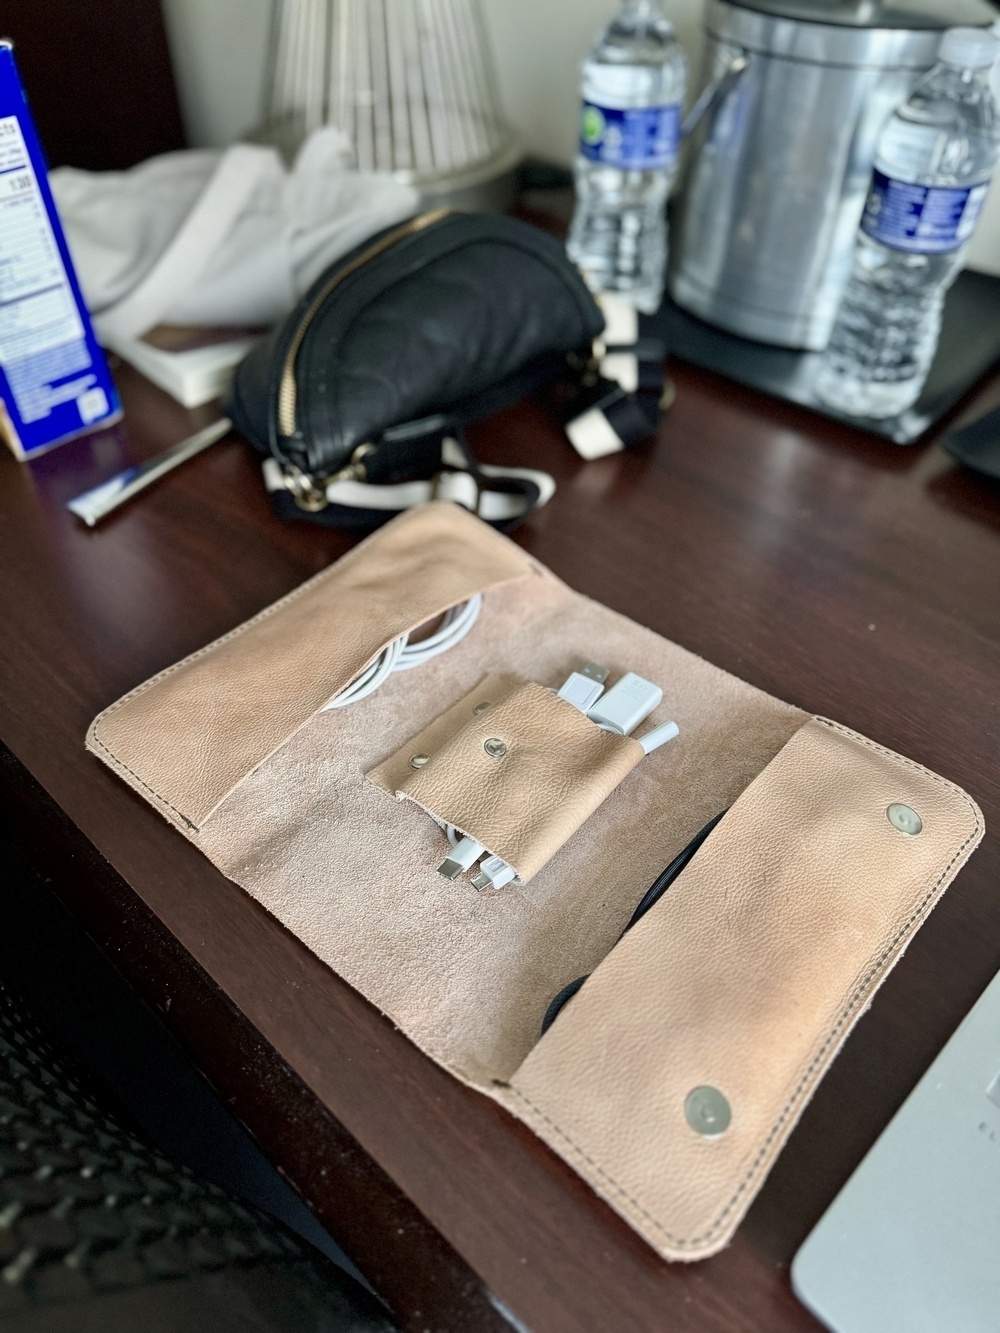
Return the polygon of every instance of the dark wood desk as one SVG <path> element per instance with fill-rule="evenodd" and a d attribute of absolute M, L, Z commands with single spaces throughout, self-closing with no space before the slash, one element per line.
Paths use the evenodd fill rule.
<path fill-rule="evenodd" d="M 86 927 L 167 1023 L 232 1108 L 412 1329 L 483 1331 L 508 1327 L 494 1302 L 501 1302 L 535 1333 L 599 1330 L 786 1333 L 818 1327 L 791 1296 L 787 1267 L 798 1245 L 1000 962 L 1000 841 L 989 834 L 850 1039 L 727 1252 L 693 1266 L 663 1264 L 562 1162 L 496 1106 L 449 1078 L 83 750 L 84 731 L 93 714 L 144 678 L 231 628 L 339 556 L 351 542 L 337 533 L 273 521 L 250 453 L 237 441 L 222 444 L 92 533 L 63 509 L 70 496 L 186 434 L 213 413 L 188 414 L 123 368 L 126 428 L 67 446 L 27 468 L 0 458 L 2 793 L 28 851 Z M 891 447 L 678 365 L 676 407 L 648 452 L 581 464 L 539 408 L 516 408 L 474 432 L 483 458 L 545 466 L 559 478 L 559 494 L 516 538 L 570 583 L 778 696 L 848 724 L 958 781 L 981 801 L 989 827 L 1000 814 L 1000 487 L 959 471 L 938 447 Z M 1000 401 L 1000 380 L 981 391 L 965 415 Z"/>

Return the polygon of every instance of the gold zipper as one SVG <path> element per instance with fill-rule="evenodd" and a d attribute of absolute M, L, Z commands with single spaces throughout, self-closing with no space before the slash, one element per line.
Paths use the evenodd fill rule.
<path fill-rule="evenodd" d="M 278 427 L 283 438 L 294 435 L 296 428 L 297 400 L 297 387 L 295 375 L 297 357 L 309 327 L 330 294 L 341 282 L 372 260 L 408 236 L 424 229 L 448 215 L 452 210 L 448 208 L 440 208 L 416 217 L 385 235 L 379 241 L 334 275 L 316 296 L 301 321 L 284 359 L 278 402 Z"/>

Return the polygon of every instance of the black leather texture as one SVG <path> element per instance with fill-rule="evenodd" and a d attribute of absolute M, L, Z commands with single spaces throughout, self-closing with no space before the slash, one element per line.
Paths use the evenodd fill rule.
<path fill-rule="evenodd" d="M 251 351 L 236 373 L 226 408 L 236 427 L 262 451 L 320 478 L 343 466 L 360 444 L 378 441 L 386 429 L 436 413 L 448 413 L 462 424 L 525 395 L 530 389 L 565 372 L 567 353 L 589 354 L 591 341 L 602 332 L 605 319 L 559 242 L 526 223 L 501 215 L 452 213 L 407 234 L 352 271 L 352 265 L 396 229 L 373 238 L 326 270 L 283 323 Z M 279 422 L 279 395 L 283 371 L 289 359 L 294 366 L 297 401 L 294 432 L 282 432 Z"/>

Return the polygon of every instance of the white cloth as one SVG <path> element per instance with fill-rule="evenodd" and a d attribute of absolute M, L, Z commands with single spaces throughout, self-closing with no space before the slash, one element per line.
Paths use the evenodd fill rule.
<path fill-rule="evenodd" d="M 69 168 L 55 169 L 49 176 L 83 290 L 99 337 L 136 338 L 158 324 L 209 326 L 266 326 L 283 317 L 324 268 L 370 235 L 418 211 L 417 191 L 385 175 L 360 172 L 349 167 L 349 147 L 340 130 L 319 129 L 305 142 L 290 172 L 273 148 L 240 143 L 224 151 L 177 152 L 156 157 L 126 172 L 91 173 Z"/>

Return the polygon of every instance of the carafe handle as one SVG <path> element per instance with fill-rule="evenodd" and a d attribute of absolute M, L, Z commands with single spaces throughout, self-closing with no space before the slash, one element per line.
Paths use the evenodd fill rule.
<path fill-rule="evenodd" d="M 748 53 L 740 51 L 702 91 L 683 122 L 681 128 L 681 137 L 685 138 L 690 135 L 705 116 L 712 114 L 719 108 L 742 77 L 750 63 Z"/>

